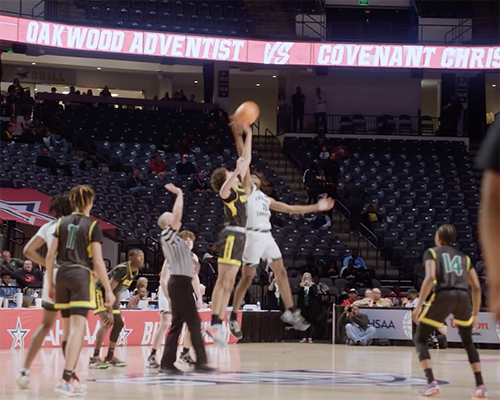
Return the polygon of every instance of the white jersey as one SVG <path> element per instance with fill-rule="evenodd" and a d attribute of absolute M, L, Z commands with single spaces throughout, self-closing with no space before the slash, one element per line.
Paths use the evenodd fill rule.
<path fill-rule="evenodd" d="M 271 227 L 270 218 L 271 218 L 270 205 L 271 200 L 266 194 L 261 191 L 254 185 L 253 186 L 252 193 L 247 198 L 247 222 L 246 226 L 247 230 L 261 230 L 270 231 Z"/>
<path fill-rule="evenodd" d="M 48 248 L 49 247 L 54 237 L 54 235 L 56 228 L 57 219 L 54 219 L 54 220 L 43 225 L 38 231 L 35 236 L 41 237 L 45 242 Z"/>

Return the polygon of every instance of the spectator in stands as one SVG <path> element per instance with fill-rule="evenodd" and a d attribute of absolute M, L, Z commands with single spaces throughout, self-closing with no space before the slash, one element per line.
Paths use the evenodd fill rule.
<path fill-rule="evenodd" d="M 319 307 L 318 288 L 313 282 L 311 273 L 307 272 L 303 274 L 298 293 L 298 302 L 297 300 L 298 307 L 301 311 L 302 315 L 310 325 L 308 329 L 301 333 L 302 338 L 299 342 L 306 343 L 306 342 L 313 343 L 314 331 L 319 312 Z"/>
<path fill-rule="evenodd" d="M 323 166 L 326 161 L 330 158 L 330 154 L 328 151 L 326 146 L 324 145 L 322 145 L 321 150 L 318 157 L 320 161 L 320 166 Z"/>
<path fill-rule="evenodd" d="M 24 91 L 22 87 L 18 78 L 15 78 L 12 85 L 9 86 L 7 90 L 9 97 L 9 103 L 11 107 L 11 111 L 12 115 L 17 115 L 21 112 L 21 107 L 24 94 Z"/>
<path fill-rule="evenodd" d="M 191 144 L 192 146 L 193 135 L 191 134 L 189 134 L 186 136 L 180 141 L 179 146 L 179 153 L 184 154 L 190 154 L 192 153 Z"/>
<path fill-rule="evenodd" d="M 88 153 L 85 153 L 83 158 L 79 164 L 80 171 L 81 170 L 99 169 L 99 165 L 97 161 L 94 156 Z"/>
<path fill-rule="evenodd" d="M 3 250 L 1 255 L 0 264 L 1 271 L 7 271 L 14 272 L 23 266 L 23 261 L 17 258 L 15 258 L 11 257 L 11 252 L 7 250 Z"/>
<path fill-rule="evenodd" d="M 204 193 L 208 191 L 210 191 L 210 185 L 206 182 L 204 173 L 200 171 L 194 179 L 190 187 L 190 191 L 199 191 Z"/>
<path fill-rule="evenodd" d="M 331 218 L 326 214 L 322 212 L 318 212 L 311 218 L 305 218 L 309 221 L 312 222 L 313 227 L 317 229 L 328 229 L 331 227 L 332 223 Z"/>
<path fill-rule="evenodd" d="M 408 292 L 407 297 L 403 300 L 401 305 L 407 308 L 412 308 L 412 309 L 416 307 L 418 303 L 418 292 L 417 290 L 412 288 L 408 290 Z"/>
<path fill-rule="evenodd" d="M 371 203 L 371 204 L 366 205 L 364 213 L 362 215 L 361 222 L 370 230 L 374 229 L 373 228 L 373 223 L 381 221 L 381 219 L 378 213 L 377 212 L 377 207 L 375 204 Z"/>
<path fill-rule="evenodd" d="M 31 95 L 30 88 L 25 88 L 24 93 L 22 100 L 21 113 L 21 115 L 26 116 L 28 116 L 28 121 L 31 117 L 31 115 L 35 105 L 35 101 L 33 97 Z"/>
<path fill-rule="evenodd" d="M 393 306 L 399 306 L 403 300 L 404 299 L 405 299 L 407 295 L 401 291 L 401 289 L 399 285 L 395 285 L 393 288 L 392 292 L 387 295 L 388 299 L 391 300 Z"/>
<path fill-rule="evenodd" d="M 195 94 L 191 94 L 190 98 L 188 102 L 195 103 L 196 103 L 195 96 Z"/>
<path fill-rule="evenodd" d="M 370 275 L 368 273 L 366 269 L 360 268 L 356 276 L 353 281 L 353 285 L 357 288 L 371 288 L 373 285 L 372 279 Z"/>
<path fill-rule="evenodd" d="M 350 159 L 350 155 L 346 147 L 341 145 L 333 148 L 331 152 L 336 154 L 336 160 L 345 159 Z"/>
<path fill-rule="evenodd" d="M 319 269 L 316 265 L 316 261 L 313 255 L 311 254 L 306 257 L 306 264 L 299 268 L 298 269 L 299 274 L 302 275 L 308 272 L 311 276 L 315 275 L 319 275 Z"/>
<path fill-rule="evenodd" d="M 337 263 L 335 259 L 333 259 L 329 261 L 329 262 L 323 269 L 321 273 L 321 276 L 325 278 L 336 279 L 340 276 L 340 272 L 337 266 Z"/>
<path fill-rule="evenodd" d="M 208 252 L 206 252 L 203 256 L 203 261 L 208 263 L 215 267 L 217 266 L 218 255 L 218 251 L 217 244 L 212 244 L 209 248 Z"/>
<path fill-rule="evenodd" d="M 363 298 L 356 301 L 354 304 L 355 305 L 359 307 L 373 307 L 373 293 L 372 289 L 366 289 Z"/>
<path fill-rule="evenodd" d="M 145 182 L 143 178 L 142 179 L 142 175 L 138 169 L 134 169 L 133 172 L 132 177 L 131 175 L 128 179 L 128 185 L 129 189 L 133 194 L 137 194 L 146 191 L 147 189 L 145 186 Z"/>
<path fill-rule="evenodd" d="M 191 176 L 195 174 L 196 173 L 196 169 L 194 165 L 190 160 L 189 162 L 189 155 L 184 153 L 181 159 L 181 160 L 176 166 L 177 171 L 178 175 L 183 176 Z"/>
<path fill-rule="evenodd" d="M 99 96 L 104 97 L 112 97 L 112 95 L 110 91 L 108 86 L 106 84 L 103 89 L 99 94 Z"/>
<path fill-rule="evenodd" d="M 356 289 L 352 288 L 348 291 L 348 298 L 344 300 L 341 304 L 341 306 L 351 306 L 355 303 L 354 302 L 358 301 L 358 294 Z"/>
<path fill-rule="evenodd" d="M 12 273 L 9 271 L 6 270 L 1 272 L 1 277 L 0 286 L 5 287 L 14 287 L 17 285 L 13 282 L 12 281 Z"/>
<path fill-rule="evenodd" d="M 32 288 L 34 289 L 41 288 L 43 284 L 43 276 L 41 271 L 39 267 L 34 268 L 32 261 L 26 259 L 23 264 L 22 268 L 18 269 L 14 272 L 13 272 L 12 276 L 16 281 L 18 286 L 22 288 Z"/>
<path fill-rule="evenodd" d="M 341 277 L 344 279 L 351 280 L 355 279 L 358 273 L 358 271 L 354 266 L 354 258 L 353 260 L 352 258 L 348 260 L 347 265 L 342 268 L 341 273 Z"/>
<path fill-rule="evenodd" d="M 276 277 L 272 272 L 270 276 L 271 280 L 271 281 L 268 287 L 268 305 L 267 309 L 270 310 L 280 310 L 281 308 L 281 298 L 278 285 L 276 281 Z"/>
<path fill-rule="evenodd" d="M 42 141 L 45 134 L 46 127 L 45 126 L 40 120 L 39 118 L 34 118 L 31 126 L 30 127 L 31 131 L 36 135 L 37 141 L 41 142 Z"/>
<path fill-rule="evenodd" d="M 338 323 L 341 325 L 345 325 L 346 334 L 348 338 L 347 345 L 361 345 L 365 346 L 370 345 L 372 339 L 376 332 L 375 328 L 369 325 L 369 320 L 367 315 L 361 313 L 356 305 L 349 305 L 344 308 L 344 311 L 340 318 Z"/>
<path fill-rule="evenodd" d="M 159 175 L 161 179 L 163 174 L 164 175 L 166 174 L 167 168 L 165 163 L 162 159 L 160 153 L 155 153 L 157 154 L 154 154 L 149 164 L 149 170 L 151 173 L 155 173 Z"/>
<path fill-rule="evenodd" d="M 128 304 L 128 308 L 138 308 L 139 302 L 142 300 L 147 300 L 148 298 L 147 299 L 148 292 L 146 287 L 142 286 L 137 289 L 137 293 L 134 294 L 129 300 Z"/>
<path fill-rule="evenodd" d="M 449 135 L 457 135 L 458 131 L 458 124 L 463 115 L 463 105 L 454 93 L 450 97 L 450 101 L 447 105 L 442 108 L 441 117 L 441 122 L 440 129 L 444 136 Z"/>
<path fill-rule="evenodd" d="M 159 147 L 165 152 L 173 152 L 173 148 L 169 141 L 169 138 L 167 137 L 165 137 Z"/>
<path fill-rule="evenodd" d="M 315 133 L 319 132 L 320 128 L 321 128 L 327 131 L 326 108 L 326 100 L 325 96 L 321 92 L 321 88 L 317 86 L 316 90 L 315 103 L 315 111 L 314 115 L 315 123 Z"/>
<path fill-rule="evenodd" d="M 318 290 L 318 294 L 323 295 L 325 295 L 329 293 L 329 286 L 325 283 L 320 281 L 320 277 L 318 275 L 314 275 L 312 279 Z"/>
<path fill-rule="evenodd" d="M 391 307 L 392 305 L 392 301 L 386 298 L 382 298 L 382 294 L 380 289 L 378 288 L 374 288 L 372 289 L 373 299 L 373 307 L 379 307 L 384 308 Z"/>
<path fill-rule="evenodd" d="M 350 227 L 351 231 L 357 230 L 361 216 L 364 200 L 368 195 L 364 188 L 360 184 L 356 184 L 355 179 L 350 179 L 348 185 L 346 185 L 344 197 L 345 197 L 350 214 Z"/>
<path fill-rule="evenodd" d="M 57 141 L 54 134 L 52 134 L 50 130 L 47 129 L 44 136 L 42 140 L 43 145 L 50 151 L 52 151 L 57 147 L 61 148 L 64 152 L 68 152 L 69 148 L 67 143 L 65 139 L 61 139 L 60 141 Z"/>
<path fill-rule="evenodd" d="M 306 98 L 304 94 L 302 94 L 301 87 L 297 87 L 296 92 L 292 97 L 292 117 L 293 121 L 292 124 L 293 128 L 293 132 L 297 132 L 302 133 L 303 131 L 303 125 L 304 109 Z M 298 124 L 298 131 L 297 128 L 297 122 Z"/>
<path fill-rule="evenodd" d="M 200 281 L 206 283 L 210 288 L 211 291 L 215 282 L 214 276 L 215 278 L 217 274 L 217 267 L 218 257 L 217 244 L 212 244 L 204 255 L 202 259 L 203 261 L 200 268 Z"/>
<path fill-rule="evenodd" d="M 51 157 L 47 148 L 42 148 L 41 155 L 37 159 L 36 165 L 42 167 L 48 168 L 51 172 L 52 175 L 57 175 L 58 169 L 62 169 L 67 176 L 74 176 L 70 166 L 66 162 L 62 163 L 58 162 L 53 158 Z"/>
<path fill-rule="evenodd" d="M 164 97 L 160 100 L 163 101 L 171 101 L 171 99 L 169 95 L 169 92 L 165 92 Z"/>
<path fill-rule="evenodd" d="M 178 97 L 179 101 L 186 102 L 187 102 L 187 98 L 184 93 L 183 89 L 181 89 L 178 93 Z"/>
<path fill-rule="evenodd" d="M 317 165 L 313 162 L 309 167 L 304 173 L 303 178 L 303 182 L 308 194 L 307 204 L 314 204 L 318 202 L 318 197 L 321 185 L 321 181 Z"/>
<path fill-rule="evenodd" d="M 359 248 L 356 247 L 352 249 L 352 253 L 344 258 L 343 263 L 343 267 L 347 266 L 350 259 L 354 259 L 354 267 L 356 268 L 360 268 L 367 269 L 366 263 L 365 262 L 362 257 L 359 256 Z"/>
<path fill-rule="evenodd" d="M 285 97 L 285 93 L 284 92 L 280 92 L 278 97 L 277 108 L 278 113 L 277 118 L 277 129 L 278 133 L 285 133 L 285 132 L 288 128 L 288 105 Z"/>
<path fill-rule="evenodd" d="M 323 170 L 325 178 L 325 186 L 326 192 L 329 197 L 336 199 L 337 197 L 337 193 L 338 179 L 342 180 L 341 172 L 340 167 L 336 159 L 336 153 L 331 153 L 329 158 L 323 165 Z"/>
<path fill-rule="evenodd" d="M 15 125 L 11 123 L 7 123 L 4 129 L 2 129 L 1 141 L 4 142 L 11 142 L 15 140 L 13 133 L 15 129 L 14 126 Z"/>

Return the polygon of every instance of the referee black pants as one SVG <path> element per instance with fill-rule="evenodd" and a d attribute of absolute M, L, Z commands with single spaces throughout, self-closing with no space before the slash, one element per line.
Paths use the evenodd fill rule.
<path fill-rule="evenodd" d="M 168 287 L 172 316 L 172 323 L 166 341 L 164 352 L 161 361 L 161 368 L 172 368 L 176 360 L 178 343 L 178 340 L 185 322 L 191 334 L 192 344 L 196 354 L 196 365 L 207 365 L 207 357 L 201 334 L 201 323 L 199 318 L 193 293 L 192 282 L 192 278 L 187 276 L 177 275 L 173 275 L 169 278 Z"/>

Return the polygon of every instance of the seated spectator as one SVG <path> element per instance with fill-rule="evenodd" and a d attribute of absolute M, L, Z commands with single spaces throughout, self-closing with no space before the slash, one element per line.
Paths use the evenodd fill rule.
<path fill-rule="evenodd" d="M 32 261 L 28 260 L 24 260 L 23 267 L 19 269 L 12 274 L 12 278 L 16 280 L 18 286 L 22 288 L 32 288 L 34 289 L 41 288 L 43 284 L 43 275 L 39 267 L 34 268 Z"/>
<path fill-rule="evenodd" d="M 182 139 L 179 144 L 179 150 L 178 148 L 179 153 L 184 154 L 191 154 L 192 152 L 191 146 L 192 144 L 193 135 L 191 134 L 189 134 Z"/>
<path fill-rule="evenodd" d="M 83 158 L 79 164 L 80 171 L 81 170 L 99 169 L 99 165 L 97 161 L 93 155 L 86 153 L 85 153 Z"/>
<path fill-rule="evenodd" d="M 50 130 L 46 130 L 44 136 L 42 140 L 43 145 L 50 151 L 52 151 L 57 147 L 59 147 L 63 149 L 63 151 L 68 152 L 69 148 L 67 143 L 65 139 L 62 139 L 59 141 L 56 140 L 55 135 L 50 132 Z"/>
<path fill-rule="evenodd" d="M 169 95 L 169 92 L 165 92 L 164 97 L 160 100 L 163 101 L 171 101 L 171 99 Z"/>
<path fill-rule="evenodd" d="M 112 95 L 110 91 L 108 86 L 106 84 L 103 89 L 99 94 L 99 96 L 104 97 L 112 97 Z"/>
<path fill-rule="evenodd" d="M 371 344 L 371 340 L 376 333 L 376 329 L 369 325 L 369 320 L 367 315 L 361 313 L 356 305 L 349 305 L 344 308 L 344 311 L 339 320 L 339 324 L 345 325 L 346 334 L 348 338 L 348 345 L 361 345 L 366 346 Z"/>
<path fill-rule="evenodd" d="M 316 325 L 319 312 L 319 306 L 318 289 L 313 281 L 310 273 L 307 272 L 302 275 L 302 280 L 299 287 L 297 304 L 305 320 L 310 323 L 309 329 L 299 334 L 302 336 L 301 343 L 307 343 L 305 342 L 313 343 L 314 331 Z"/>
<path fill-rule="evenodd" d="M 189 157 L 187 153 L 182 156 L 181 162 L 177 163 L 176 167 L 178 175 L 185 176 L 190 176 L 195 174 L 196 173 L 196 169 L 193 163 L 189 161 Z"/>
<path fill-rule="evenodd" d="M 301 267 L 298 268 L 299 275 L 302 275 L 308 273 L 312 276 L 313 275 L 319 275 L 319 269 L 316 265 L 316 262 L 314 256 L 310 255 L 309 254 L 306 258 L 306 264 Z"/>
<path fill-rule="evenodd" d="M 354 279 L 353 281 L 353 285 L 357 288 L 371 288 L 373 285 L 372 279 L 370 275 L 368 274 L 367 270 L 360 268 L 358 271 L 357 275 Z"/>
<path fill-rule="evenodd" d="M 337 264 L 336 260 L 332 259 L 323 269 L 321 273 L 321 276 L 325 278 L 336 279 L 340 276 L 340 272 L 337 266 Z"/>
<path fill-rule="evenodd" d="M 388 299 L 390 299 L 392 303 L 393 306 L 399 306 L 403 300 L 406 296 L 406 294 L 402 292 L 400 287 L 399 285 L 395 285 L 392 292 L 387 295 Z"/>
<path fill-rule="evenodd" d="M 326 160 L 327 160 L 330 158 L 330 154 L 327 149 L 327 147 L 323 145 L 319 154 L 319 158 L 321 166 Z"/>
<path fill-rule="evenodd" d="M 146 286 L 142 286 L 137 289 L 136 287 L 137 294 L 136 292 L 129 300 L 128 304 L 128 308 L 138 308 L 139 302 L 142 300 L 147 300 L 148 298 L 147 299 L 148 292 Z"/>
<path fill-rule="evenodd" d="M 362 213 L 361 222 L 370 230 L 374 229 L 373 228 L 373 223 L 381 221 L 381 219 L 377 212 L 377 208 L 375 204 L 368 204 L 365 208 L 363 215 Z"/>
<path fill-rule="evenodd" d="M 387 308 L 392 306 L 392 301 L 386 298 L 382 298 L 382 294 L 380 289 L 378 288 L 374 288 L 372 289 L 373 297 L 373 307 Z"/>
<path fill-rule="evenodd" d="M 173 150 L 173 148 L 169 141 L 169 138 L 167 137 L 165 137 L 159 147 L 159 148 L 165 152 L 172 152 Z"/>
<path fill-rule="evenodd" d="M 14 125 L 11 123 L 7 123 L 9 124 L 6 124 L 4 129 L 2 129 L 1 140 L 3 142 L 11 142 L 15 140 L 13 133 L 14 131 Z"/>
<path fill-rule="evenodd" d="M 178 100 L 180 101 L 187 102 L 187 98 L 184 93 L 183 89 L 181 89 L 178 94 Z"/>
<path fill-rule="evenodd" d="M 196 103 L 195 96 L 193 93 L 190 97 L 189 102 Z"/>
<path fill-rule="evenodd" d="M 217 244 L 212 244 L 209 248 L 208 252 L 206 252 L 203 256 L 203 261 L 208 263 L 214 267 L 218 266 L 217 265 L 218 259 L 218 253 Z"/>
<path fill-rule="evenodd" d="M 42 141 L 45 134 L 46 127 L 45 126 L 38 118 L 34 118 L 31 126 L 30 127 L 31 131 L 35 134 L 38 142 Z"/>
<path fill-rule="evenodd" d="M 210 185 L 206 182 L 204 174 L 200 171 L 197 176 L 194 178 L 193 182 L 190 187 L 190 191 L 195 191 L 206 192 L 210 190 Z"/>
<path fill-rule="evenodd" d="M 360 268 L 367 269 L 367 267 L 364 260 L 359 255 L 359 248 L 356 247 L 352 249 L 352 254 L 345 257 L 343 261 L 343 267 L 347 266 L 350 259 L 354 259 L 354 267 L 356 268 Z"/>
<path fill-rule="evenodd" d="M 354 266 L 354 259 L 350 259 L 346 267 L 342 268 L 341 273 L 341 277 L 345 279 L 351 280 L 355 279 L 358 273 L 358 271 Z"/>
<path fill-rule="evenodd" d="M 148 189 L 144 186 L 145 182 L 139 170 L 138 169 L 134 169 L 132 176 L 129 177 L 127 182 L 129 189 L 133 194 L 137 194 L 145 191 Z"/>
<path fill-rule="evenodd" d="M 51 172 L 52 175 L 57 175 L 59 169 L 63 170 L 66 175 L 72 177 L 73 173 L 70 166 L 66 162 L 62 163 L 58 162 L 50 156 L 48 148 L 42 148 L 41 155 L 37 159 L 36 165 L 42 167 L 48 168 Z"/>
<path fill-rule="evenodd" d="M 328 215 L 320 211 L 313 216 L 313 217 L 308 219 L 311 223 L 312 221 L 312 226 L 316 229 L 326 229 L 330 228 L 332 224 L 331 219 Z"/>
<path fill-rule="evenodd" d="M 12 273 L 16 271 L 23 266 L 23 261 L 17 258 L 12 258 L 11 255 L 10 251 L 6 250 L 4 250 L 1 255 L 0 264 L 0 268 L 2 272 L 7 271 Z"/>
<path fill-rule="evenodd" d="M 276 277 L 272 273 L 272 279 L 268 287 L 268 310 L 280 310 L 281 308 L 281 298 L 278 285 L 276 281 Z"/>
<path fill-rule="evenodd" d="M 214 133 L 207 137 L 205 141 L 206 151 L 208 154 L 212 154 L 217 155 L 221 154 L 223 150 L 223 146 L 220 137 L 217 133 Z"/>
<path fill-rule="evenodd" d="M 415 308 L 418 303 L 419 297 L 418 291 L 417 290 L 412 288 L 408 290 L 408 293 L 405 299 L 404 298 L 401 305 L 404 307 L 409 308 Z"/>
<path fill-rule="evenodd" d="M 336 155 L 336 159 L 350 159 L 350 157 L 349 152 L 348 152 L 346 147 L 341 145 L 342 146 L 337 146 L 332 149 L 331 153 L 335 153 Z"/>
<path fill-rule="evenodd" d="M 352 288 L 348 291 L 348 298 L 344 300 L 341 304 L 341 306 L 350 306 L 354 304 L 354 302 L 358 301 L 358 294 L 356 289 Z"/>
<path fill-rule="evenodd" d="M 313 281 L 316 286 L 318 290 L 318 294 L 325 295 L 329 293 L 329 286 L 325 283 L 320 281 L 320 277 L 316 275 L 313 276 Z"/>
<path fill-rule="evenodd" d="M 353 304 L 359 307 L 373 307 L 373 293 L 372 289 L 366 289 L 363 298 L 356 301 Z"/>
<path fill-rule="evenodd" d="M 152 158 L 149 164 L 149 170 L 151 173 L 155 173 L 159 175 L 162 174 L 164 175 L 167 170 L 166 164 L 165 163 L 162 159 L 160 155 L 161 154 L 156 153 Z"/>
<path fill-rule="evenodd" d="M 12 281 L 12 274 L 10 271 L 6 270 L 1 272 L 1 277 L 0 286 L 7 287 L 14 287 L 17 285 L 13 282 Z"/>

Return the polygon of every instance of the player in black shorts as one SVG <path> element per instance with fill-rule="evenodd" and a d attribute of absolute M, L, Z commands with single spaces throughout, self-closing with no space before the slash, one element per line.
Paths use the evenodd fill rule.
<path fill-rule="evenodd" d="M 139 273 L 140 268 L 144 266 L 144 254 L 142 250 L 138 249 L 133 249 L 128 252 L 128 262 L 120 264 L 112 269 L 108 275 L 111 287 L 116 298 L 116 300 L 112 307 L 108 308 L 104 306 L 105 291 L 99 281 L 96 288 L 96 308 L 93 313 L 100 317 L 102 324 L 96 335 L 96 343 L 93 356 L 90 360 L 89 368 L 94 369 L 105 369 L 110 366 L 121 367 L 125 367 L 127 363 L 118 359 L 114 355 L 115 349 L 120 333 L 124 326 L 120 311 L 120 293 L 124 290 L 128 289 Z M 111 326 L 113 327 L 111 331 L 109 340 L 108 353 L 104 361 L 100 359 L 99 355 L 106 333 Z"/>
<path fill-rule="evenodd" d="M 219 347 L 227 345 L 226 335 L 221 323 L 225 319 L 226 311 L 235 282 L 236 276 L 241 266 L 244 247 L 245 246 L 247 213 L 246 207 L 247 197 L 252 191 L 252 180 L 247 172 L 251 162 L 252 131 L 249 127 L 233 124 L 232 129 L 240 132 L 245 131 L 246 137 L 242 157 L 238 159 L 236 169 L 231 173 L 224 168 L 220 168 L 214 171 L 211 178 L 211 185 L 223 201 L 226 218 L 225 227 L 219 235 L 219 249 L 221 253 L 218 259 L 218 275 L 212 296 L 212 316 L 211 325 L 205 328 L 206 332 Z"/>
<path fill-rule="evenodd" d="M 115 300 L 107 275 L 102 253 L 102 244 L 103 236 L 99 223 L 89 217 L 95 198 L 95 194 L 92 188 L 86 185 L 82 185 L 71 188 L 69 195 L 69 200 L 75 212 L 58 220 L 53 239 L 49 247 L 45 262 L 50 297 L 55 300 L 55 310 L 61 310 L 63 329 L 67 334 L 67 342 L 65 354 L 65 364 L 62 379 L 54 391 L 69 396 L 78 396 L 84 394 L 85 388 L 76 377 L 75 370 L 83 343 L 87 321 L 88 311 L 96 308 L 93 273 L 94 271 L 106 291 L 106 297 L 105 306 L 111 307 Z M 54 272 L 54 263 L 56 254 L 59 267 L 55 284 L 53 280 Z"/>
<path fill-rule="evenodd" d="M 414 321 L 418 326 L 415 336 L 415 343 L 420 362 L 424 370 L 428 383 L 420 392 L 420 396 L 432 396 L 440 393 L 440 388 L 434 378 L 430 356 L 427 346 L 427 340 L 433 331 L 442 327 L 448 315 L 453 314 L 476 381 L 473 397 L 478 398 L 487 398 L 487 390 L 482 379 L 480 359 L 472 339 L 472 330 L 477 327 L 477 321 L 481 300 L 481 293 L 480 284 L 475 269 L 471 267 L 470 258 L 452 246 L 456 239 L 456 228 L 452 225 L 447 224 L 439 227 L 435 235 L 435 241 L 436 247 L 428 249 L 424 255 L 424 263 L 426 275 L 421 288 L 419 300 L 413 314 Z M 424 310 L 422 311 L 423 303 L 431 293 L 434 287 L 434 291 Z M 472 288 L 472 303 L 469 288 L 469 284 Z"/>

